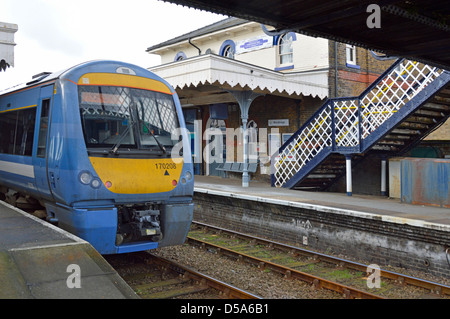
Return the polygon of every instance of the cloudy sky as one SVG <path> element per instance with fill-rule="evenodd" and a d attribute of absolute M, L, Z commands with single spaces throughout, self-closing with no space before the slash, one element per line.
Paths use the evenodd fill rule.
<path fill-rule="evenodd" d="M 74 1 L 64 0 L 1 0 L 0 21 L 17 24 L 19 28 L 15 35 L 15 67 L 0 73 L 0 90 L 28 81 L 32 75 L 47 71 L 52 72 L 62 70 L 82 62 L 97 59 L 112 59 L 132 63 L 146 68 L 160 63 L 159 57 L 145 53 L 146 48 L 220 20 L 226 17 L 157 0 L 78 0 Z"/>

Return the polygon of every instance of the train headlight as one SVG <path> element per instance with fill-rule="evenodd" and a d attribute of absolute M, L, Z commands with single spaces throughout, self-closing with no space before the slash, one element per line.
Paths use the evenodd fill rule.
<path fill-rule="evenodd" d="M 100 180 L 99 180 L 95 178 L 95 179 L 92 180 L 91 185 L 93 188 L 99 188 L 101 184 Z"/>
<path fill-rule="evenodd" d="M 189 181 L 192 179 L 192 173 L 189 171 L 187 171 L 185 175 L 186 180 Z"/>
<path fill-rule="evenodd" d="M 85 185 L 89 185 L 91 182 L 93 178 L 92 174 L 89 172 L 85 171 L 80 173 L 79 178 L 80 182 Z"/>

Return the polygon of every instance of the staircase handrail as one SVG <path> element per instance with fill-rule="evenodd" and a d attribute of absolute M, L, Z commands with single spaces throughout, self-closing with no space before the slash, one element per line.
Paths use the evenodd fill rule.
<path fill-rule="evenodd" d="M 410 100 L 419 93 L 418 87 L 428 85 L 432 76 L 438 76 L 437 68 L 432 68 L 426 65 L 421 70 L 417 66 L 418 62 L 410 61 L 403 59 L 398 59 L 388 68 L 367 88 L 359 96 L 353 97 L 335 98 L 327 99 L 323 104 L 279 149 L 271 158 L 273 179 L 274 186 L 281 186 L 299 171 L 319 153 L 325 150 L 329 152 L 338 150 L 342 152 L 362 152 L 361 140 L 370 135 L 406 103 L 408 95 L 412 93 Z M 316 145 L 312 148 L 306 147 L 300 150 L 306 141 L 315 143 L 325 143 L 325 145 Z M 400 74 L 395 70 L 406 61 L 407 67 L 400 70 Z M 286 175 L 283 181 L 277 181 L 277 173 Z M 293 164 L 292 155 L 296 155 L 301 163 Z M 408 80 L 411 75 L 415 81 L 410 86 Z M 371 123 L 369 117 L 376 117 L 376 124 Z M 280 169 L 283 164 L 287 167 L 285 171 L 280 173 Z M 403 90 L 401 86 L 407 86 L 407 90 Z M 392 97 L 387 95 L 393 92 Z M 419 78 L 414 74 L 419 73 Z M 406 80 L 402 77 L 406 74 Z M 391 105 L 390 109 L 386 108 Z M 339 108 L 338 104 L 342 104 Z"/>

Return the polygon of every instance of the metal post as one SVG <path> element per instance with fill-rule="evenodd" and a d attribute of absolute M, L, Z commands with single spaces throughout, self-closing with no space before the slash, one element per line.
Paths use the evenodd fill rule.
<path fill-rule="evenodd" d="M 265 94 L 259 94 L 252 91 L 236 91 L 228 90 L 234 96 L 238 103 L 240 108 L 241 114 L 241 118 L 243 125 L 244 152 L 243 157 L 244 166 L 242 176 L 242 187 L 249 187 L 248 162 L 248 136 L 247 127 L 248 115 L 250 106 L 254 99 Z"/>
<path fill-rule="evenodd" d="M 386 158 L 382 158 L 381 161 L 381 196 L 387 196 L 386 185 L 386 172 L 387 162 Z"/>
<path fill-rule="evenodd" d="M 243 128 L 243 149 L 244 147 L 243 154 L 243 160 L 244 166 L 242 176 L 242 187 L 248 187 L 249 185 L 249 178 L 247 166 L 248 160 L 248 136 L 247 123 L 248 119 L 246 118 L 242 118 Z"/>
<path fill-rule="evenodd" d="M 352 196 L 352 168 L 351 159 L 351 155 L 346 155 L 346 182 L 347 194 L 348 196 Z"/>

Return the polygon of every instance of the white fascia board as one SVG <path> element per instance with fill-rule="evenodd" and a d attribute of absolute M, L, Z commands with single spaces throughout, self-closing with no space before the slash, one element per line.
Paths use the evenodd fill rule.
<path fill-rule="evenodd" d="M 227 84 L 232 87 L 240 86 L 242 88 L 247 86 L 253 90 L 258 89 L 262 91 L 268 90 L 271 94 L 277 91 L 281 93 L 285 92 L 290 95 L 300 95 L 318 97 L 322 100 L 328 96 L 328 70 L 323 70 L 306 72 L 291 74 L 286 74 L 238 61 L 214 55 L 204 55 L 151 68 L 149 70 L 157 74 L 168 81 L 173 87 L 182 89 L 183 87 L 196 86 L 207 83 L 212 84 L 217 82 L 222 85 Z"/>

